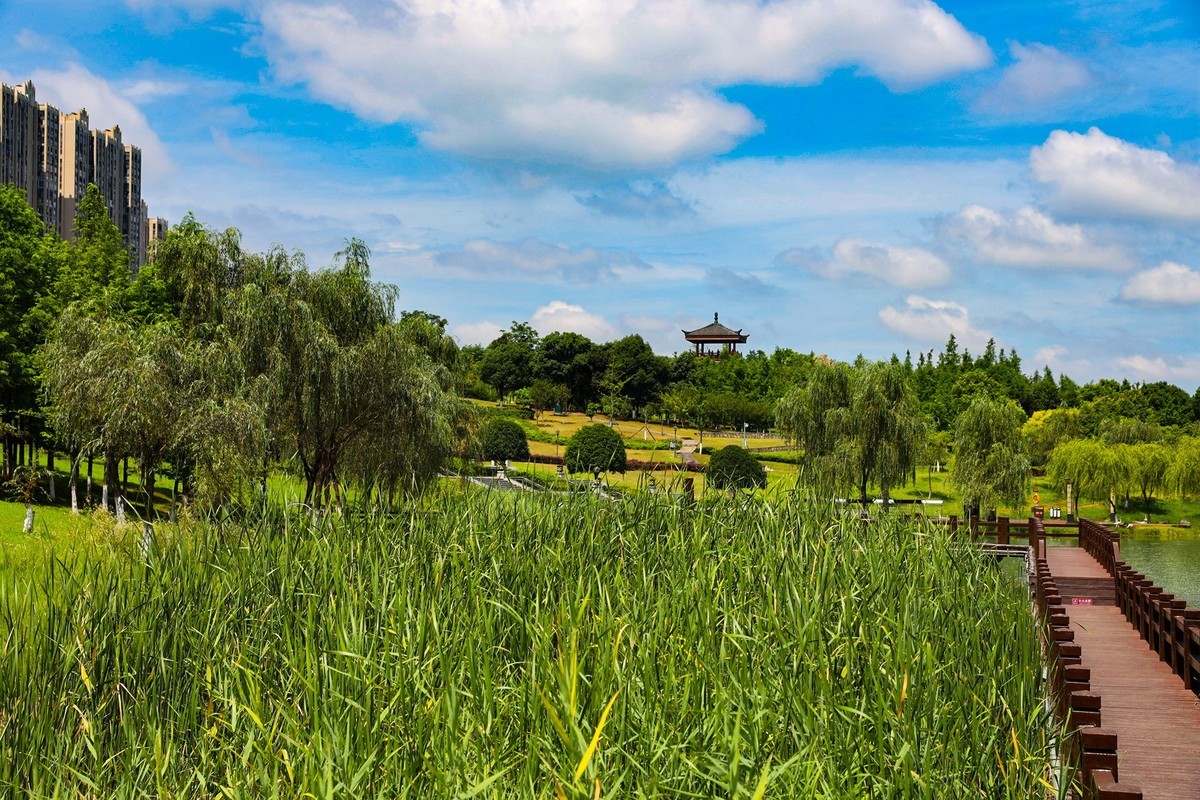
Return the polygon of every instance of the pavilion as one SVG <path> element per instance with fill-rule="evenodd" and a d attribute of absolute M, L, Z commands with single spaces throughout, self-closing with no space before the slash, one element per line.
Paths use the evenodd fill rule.
<path fill-rule="evenodd" d="M 714 318 L 712 323 L 701 328 L 690 331 L 682 331 L 686 340 L 694 345 L 696 354 L 717 357 L 724 353 L 737 352 L 737 345 L 747 343 L 748 335 L 742 333 L 740 329 L 735 331 L 721 324 L 717 313 L 714 313 Z M 716 346 L 720 349 L 710 351 L 706 348 L 710 345 Z"/>

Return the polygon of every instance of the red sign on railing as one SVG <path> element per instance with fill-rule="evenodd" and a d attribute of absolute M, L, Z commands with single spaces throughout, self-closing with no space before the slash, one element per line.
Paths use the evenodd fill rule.
<path fill-rule="evenodd" d="M 1093 605 L 1093 598 L 1087 597 L 1075 597 L 1071 599 L 1071 604 L 1079 606 L 1089 606 Z"/>

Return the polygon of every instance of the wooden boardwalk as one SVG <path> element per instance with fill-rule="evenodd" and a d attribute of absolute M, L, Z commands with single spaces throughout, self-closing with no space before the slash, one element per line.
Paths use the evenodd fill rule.
<path fill-rule="evenodd" d="M 1102 697 L 1101 717 L 1104 730 L 1117 734 L 1120 785 L 1138 787 L 1146 800 L 1200 800 L 1200 700 L 1141 637 L 1115 604 L 1114 577 L 1082 547 L 1047 547 L 1045 553 L 1046 562 L 1062 594 L 1063 606 L 1081 651 L 1082 665 L 1091 671 L 1091 691 Z"/>

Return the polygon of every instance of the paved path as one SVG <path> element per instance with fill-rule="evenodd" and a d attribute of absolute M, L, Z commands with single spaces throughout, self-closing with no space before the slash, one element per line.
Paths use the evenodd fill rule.
<path fill-rule="evenodd" d="M 1082 665 L 1091 670 L 1091 690 L 1102 695 L 1101 727 L 1118 735 L 1120 783 L 1140 787 L 1146 800 L 1200 800 L 1200 698 L 1185 688 L 1181 679 L 1151 650 L 1112 602 L 1112 579 L 1082 547 L 1047 547 L 1047 563 L 1058 585 L 1075 587 L 1062 592 L 1076 641 L 1081 647 Z M 1072 604 L 1070 597 L 1093 600 L 1093 604 Z M 1095 586 L 1096 594 L 1088 597 L 1089 586 Z"/>

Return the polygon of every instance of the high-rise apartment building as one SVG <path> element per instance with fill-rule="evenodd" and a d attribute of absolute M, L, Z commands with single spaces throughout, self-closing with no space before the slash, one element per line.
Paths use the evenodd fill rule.
<path fill-rule="evenodd" d="M 132 145 L 125 145 L 123 152 L 123 195 L 121 204 L 122 214 L 119 226 L 129 248 L 130 262 L 131 269 L 136 273 L 143 262 L 144 254 L 144 241 L 142 236 L 143 204 L 141 196 L 141 149 Z"/>
<path fill-rule="evenodd" d="M 82 109 L 78 112 L 62 115 L 60 119 L 60 134 L 59 192 L 60 202 L 58 233 L 64 239 L 74 239 L 74 223 L 77 206 L 82 199 L 91 180 L 92 145 L 87 112 Z"/>
<path fill-rule="evenodd" d="M 121 137 L 120 126 L 115 126 L 107 130 L 93 132 L 91 137 L 92 149 L 92 170 L 89 182 L 97 186 L 109 211 L 109 215 L 115 225 L 120 228 L 123 222 L 123 209 L 125 193 L 125 150 Z"/>
<path fill-rule="evenodd" d="M 33 83 L 28 81 L 19 88 L 0 83 L 0 185 L 12 183 L 22 190 L 49 230 L 66 239 L 74 239 L 74 222 L 78 206 L 90 184 L 95 184 L 104 200 L 111 219 L 121 232 L 129 249 L 130 267 L 134 272 L 148 260 L 147 243 L 151 240 L 147 228 L 148 211 L 141 195 L 142 155 L 138 146 L 123 144 L 119 125 L 103 131 L 91 131 L 87 110 L 64 114 L 50 104 L 37 104 Z"/>
<path fill-rule="evenodd" d="M 48 231 L 59 231 L 60 198 L 60 183 L 59 166 L 61 158 L 61 115 L 58 109 L 42 103 L 39 107 L 39 124 L 38 147 L 39 169 L 36 191 L 36 208 Z"/>
<path fill-rule="evenodd" d="M 18 88 L 0 84 L 0 184 L 14 184 L 24 191 L 31 207 L 36 207 L 37 197 L 39 111 L 32 82 L 27 82 Z"/>
<path fill-rule="evenodd" d="M 169 226 L 168 221 L 163 218 L 145 216 L 144 258 L 148 261 L 153 259 L 158 243 L 165 240 Z M 145 214 L 145 203 L 142 208 Z"/>

